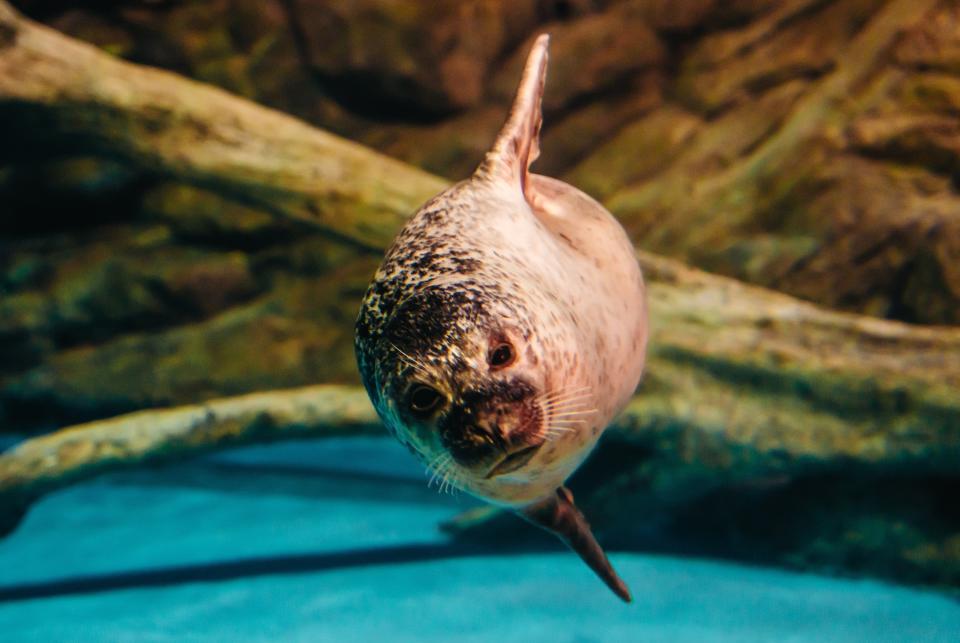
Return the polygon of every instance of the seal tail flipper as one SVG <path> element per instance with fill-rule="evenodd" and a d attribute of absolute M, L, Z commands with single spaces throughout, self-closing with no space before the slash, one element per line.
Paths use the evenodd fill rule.
<path fill-rule="evenodd" d="M 518 184 L 525 195 L 527 191 L 529 167 L 539 155 L 539 141 L 542 118 L 541 106 L 548 60 L 549 34 L 541 34 L 535 41 L 527 60 L 511 111 L 493 146 L 475 173 L 476 176 L 496 178 Z"/>
<path fill-rule="evenodd" d="M 556 535 L 575 552 L 604 582 L 616 595 L 626 602 L 632 602 L 632 597 L 627 586 L 614 570 L 603 550 L 597 542 L 584 516 L 574 504 L 572 493 L 564 487 L 559 487 L 554 494 L 545 499 L 519 510 L 520 515 L 530 522 Z"/>

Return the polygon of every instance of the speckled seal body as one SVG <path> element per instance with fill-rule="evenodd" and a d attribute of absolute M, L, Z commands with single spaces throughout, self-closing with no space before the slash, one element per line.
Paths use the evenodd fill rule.
<path fill-rule="evenodd" d="M 508 403 L 512 395 L 543 397 L 567 393 L 573 401 L 557 413 L 587 410 L 546 443 L 524 467 L 508 475 L 488 479 L 463 473 L 456 478 L 469 491 L 497 503 L 522 504 L 551 493 L 582 462 L 607 424 L 621 410 L 638 383 L 643 365 L 645 334 L 642 281 L 632 249 L 619 225 L 589 198 L 552 179 L 533 177 L 536 185 L 560 202 L 579 201 L 574 220 L 562 218 L 567 208 L 535 216 L 521 194 L 497 182 L 474 179 L 454 186 L 424 206 L 394 242 L 367 295 L 358 331 L 361 369 L 369 392 L 387 427 L 429 463 L 444 450 L 443 435 L 448 423 L 462 419 L 462 406 L 491 397 Z M 436 424 L 424 423 L 406 413 L 402 403 L 406 387 L 423 376 L 451 400 Z M 484 363 L 490 345 L 504 337 L 518 347 L 516 364 L 498 373 Z M 549 409 L 540 409 L 545 430 L 551 419 Z M 476 211 L 477 200 L 484 202 L 484 212 Z"/>
<path fill-rule="evenodd" d="M 572 505 L 572 498 L 558 492 L 565 480 L 587 456 L 606 426 L 632 396 L 643 371 L 647 332 L 644 284 L 632 245 L 618 222 L 595 200 L 563 182 L 528 172 L 539 151 L 540 105 L 547 62 L 547 38 L 543 35 L 533 47 L 511 114 L 490 152 L 472 177 L 453 186 L 422 206 L 391 245 L 365 296 L 356 327 L 356 350 L 362 379 L 379 414 L 390 431 L 447 482 L 487 500 L 521 510 L 546 502 Z"/>

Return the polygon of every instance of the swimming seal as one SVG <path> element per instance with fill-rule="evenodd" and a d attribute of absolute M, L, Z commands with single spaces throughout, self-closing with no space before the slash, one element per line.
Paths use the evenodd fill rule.
<path fill-rule="evenodd" d="M 613 569 L 563 483 L 591 451 L 604 428 L 626 404 L 641 379 L 648 337 L 644 282 L 632 246 L 622 227 L 599 203 L 577 189 L 558 180 L 530 173 L 529 166 L 538 157 L 542 99 L 547 63 L 548 35 L 541 35 L 531 49 L 508 121 L 474 174 L 425 203 L 395 238 L 365 295 L 356 326 L 356 352 L 363 383 L 384 425 L 443 482 L 494 503 L 509 507 L 528 520 L 560 536 L 625 602 L 630 600 L 629 590 Z"/>

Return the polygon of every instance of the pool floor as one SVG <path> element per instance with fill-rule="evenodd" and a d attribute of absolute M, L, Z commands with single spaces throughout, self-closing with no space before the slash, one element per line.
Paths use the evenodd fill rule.
<path fill-rule="evenodd" d="M 354 439 L 278 445 L 241 450 L 162 469 L 106 477 L 50 496 L 35 506 L 20 528 L 0 544 L 0 641 L 548 641 L 552 643 L 616 641 L 872 641 L 960 642 L 960 603 L 946 596 L 877 582 L 838 579 L 693 559 L 616 552 L 610 557 L 633 591 L 634 603 L 626 606 L 614 597 L 574 555 L 562 551 L 524 552 L 498 542 L 481 551 L 446 542 L 436 525 L 476 503 L 467 497 L 439 495 L 406 452 L 388 439 Z"/>

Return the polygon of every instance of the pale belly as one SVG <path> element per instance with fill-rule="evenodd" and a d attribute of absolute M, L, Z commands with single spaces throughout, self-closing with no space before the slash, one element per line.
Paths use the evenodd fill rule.
<path fill-rule="evenodd" d="M 575 346 L 575 351 L 562 346 L 563 357 L 551 366 L 550 390 L 587 391 L 578 408 L 593 409 L 589 415 L 577 416 L 579 423 L 568 425 L 566 432 L 545 444 L 527 466 L 509 475 L 490 479 L 467 481 L 467 491 L 493 502 L 508 505 L 523 505 L 543 497 L 562 485 L 587 457 L 610 422 L 622 411 L 636 390 L 644 370 L 648 328 L 645 287 L 634 249 L 619 224 L 597 204 L 600 212 L 587 213 L 593 220 L 558 219 L 548 220 L 552 233 L 560 242 L 557 248 L 558 260 L 540 275 L 545 290 L 552 290 L 550 300 L 561 301 L 558 314 L 569 316 L 564 321 L 569 327 L 563 343 Z"/>

